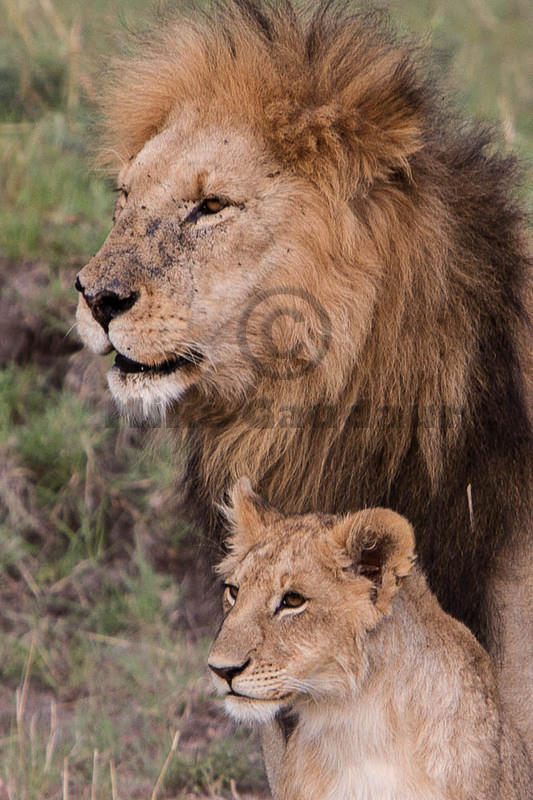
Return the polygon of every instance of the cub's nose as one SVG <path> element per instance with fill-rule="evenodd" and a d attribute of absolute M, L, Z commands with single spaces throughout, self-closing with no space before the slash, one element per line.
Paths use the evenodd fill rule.
<path fill-rule="evenodd" d="M 248 659 L 240 665 L 224 666 L 217 666 L 211 663 L 208 663 L 209 668 L 216 674 L 224 680 L 226 680 L 231 689 L 231 683 L 234 677 L 235 677 L 243 672 L 250 662 L 250 659 Z"/>
<path fill-rule="evenodd" d="M 106 333 L 112 319 L 123 313 L 132 307 L 138 299 L 138 293 L 134 292 L 128 295 L 123 297 L 112 291 L 102 291 L 93 295 L 86 291 L 80 280 L 78 275 L 75 281 L 75 288 L 82 293 L 84 298 L 88 305 L 94 318 L 102 327 Z"/>

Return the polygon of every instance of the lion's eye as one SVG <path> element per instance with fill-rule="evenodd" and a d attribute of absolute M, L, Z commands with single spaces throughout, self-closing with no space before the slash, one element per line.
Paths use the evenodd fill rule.
<path fill-rule="evenodd" d="M 235 585 L 229 584 L 225 584 L 224 589 L 224 598 L 223 596 L 224 601 L 228 603 L 231 607 L 234 605 L 237 598 L 238 593 L 238 589 Z"/>
<path fill-rule="evenodd" d="M 126 203 L 128 196 L 128 190 L 123 186 L 119 186 L 121 187 L 117 187 L 112 191 L 119 193 L 119 195 L 115 203 L 112 218 L 113 223 L 115 222 Z"/>
<path fill-rule="evenodd" d="M 120 185 L 120 186 L 113 187 L 112 191 L 115 193 L 122 195 L 123 195 L 126 199 L 128 195 L 128 191 L 124 185 Z"/>
<path fill-rule="evenodd" d="M 184 223 L 195 223 L 203 216 L 216 214 L 231 204 L 229 200 L 213 196 L 211 197 L 207 197 L 194 207 L 184 221 Z"/>
<path fill-rule="evenodd" d="M 287 608 L 293 609 L 301 607 L 306 601 L 306 598 L 300 594 L 296 592 L 286 592 L 282 598 L 280 605 L 280 609 Z"/>
<path fill-rule="evenodd" d="M 220 198 L 216 197 L 209 197 L 204 199 L 200 205 L 199 209 L 200 213 L 205 214 L 215 214 L 222 210 L 227 204 L 227 202 Z"/>

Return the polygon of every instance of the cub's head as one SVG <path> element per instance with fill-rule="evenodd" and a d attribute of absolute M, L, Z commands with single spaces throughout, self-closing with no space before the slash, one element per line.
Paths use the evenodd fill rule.
<path fill-rule="evenodd" d="M 209 664 L 218 691 L 224 696 L 226 710 L 241 721 L 267 721 L 286 705 L 296 706 L 305 700 L 340 699 L 348 692 L 355 691 L 366 675 L 365 639 L 385 616 L 391 613 L 393 600 L 414 562 L 414 537 L 412 528 L 403 517 L 387 509 L 368 509 L 345 516 L 307 514 L 295 516 L 285 516 L 267 504 L 253 492 L 248 479 L 241 479 L 233 489 L 228 514 L 233 527 L 229 554 L 218 567 L 225 581 L 223 605 L 225 618 L 209 655 Z"/>

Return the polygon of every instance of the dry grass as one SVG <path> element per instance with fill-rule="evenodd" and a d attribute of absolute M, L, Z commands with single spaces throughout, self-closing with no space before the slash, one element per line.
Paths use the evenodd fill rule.
<path fill-rule="evenodd" d="M 11 725 L 0 742 L 2 757 L 0 797 L 17 798 L 97 798 L 120 797 L 153 799 L 167 797 L 252 797 L 248 792 L 237 789 L 237 782 L 244 788 L 262 785 L 258 757 L 250 752 L 250 742 L 241 738 L 237 748 L 225 743 L 231 728 L 209 699 L 209 682 L 201 666 L 205 653 L 205 645 L 186 641 L 180 635 L 164 645 L 145 642 L 145 636 L 155 636 L 155 631 L 145 627 L 142 639 L 107 636 L 83 632 L 78 643 L 78 669 L 82 665 L 83 682 L 78 686 L 71 685 L 45 690 L 42 684 L 43 660 L 50 659 L 48 666 L 53 670 L 53 652 L 40 630 L 33 629 L 20 681 L 12 697 L 7 691 L 0 695 L 0 717 L 11 718 Z M 83 648 L 82 639 L 99 645 Z"/>

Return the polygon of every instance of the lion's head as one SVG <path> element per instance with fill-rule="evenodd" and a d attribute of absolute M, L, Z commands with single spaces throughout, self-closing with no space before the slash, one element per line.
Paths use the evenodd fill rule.
<path fill-rule="evenodd" d="M 362 684 L 367 664 L 365 649 L 366 638 L 391 611 L 393 600 L 414 562 L 414 534 L 406 519 L 387 509 L 369 509 L 344 516 L 322 515 L 283 516 L 253 492 L 248 479 L 241 479 L 233 490 L 229 515 L 234 527 L 229 554 L 218 568 L 224 579 L 224 621 L 210 652 L 209 661 L 217 689 L 224 695 L 226 708 L 236 718 L 246 721 L 266 721 L 287 705 L 298 708 L 298 703 L 323 699 L 338 701 Z"/>
<path fill-rule="evenodd" d="M 123 408 L 136 408 L 143 414 L 174 407 L 190 386 L 234 404 L 265 383 L 285 381 L 277 391 L 287 398 L 294 397 L 295 386 L 286 387 L 287 376 L 302 384 L 307 403 L 337 400 L 356 364 L 371 328 L 377 292 L 382 291 L 387 248 L 401 248 L 409 231 L 404 231 L 392 242 L 380 234 L 384 214 L 400 215 L 410 174 L 409 159 L 423 147 L 426 97 L 406 48 L 390 44 L 386 33 L 365 16 L 337 17 L 333 11 L 308 17 L 273 5 L 268 18 L 246 3 L 230 3 L 209 14 L 178 18 L 161 29 L 134 60 L 116 65 L 105 100 L 109 145 L 103 154 L 118 169 L 118 198 L 112 231 L 99 252 L 78 276 L 78 328 L 85 343 L 98 354 L 114 349 L 118 355 L 109 376 L 110 389 Z M 381 208 L 379 216 L 369 218 L 377 201 Z"/>
<path fill-rule="evenodd" d="M 100 251 L 78 276 L 81 293 L 78 312 L 78 327 L 87 345 L 100 354 L 114 348 L 118 355 L 109 376 L 111 390 L 123 408 L 139 405 L 141 413 L 161 409 L 178 401 L 186 388 L 196 383 L 229 399 L 241 398 L 269 367 L 275 377 L 281 350 L 292 351 L 295 369 L 313 361 L 316 353 L 328 357 L 331 314 L 348 314 L 323 296 L 317 309 L 312 308 L 324 246 L 333 258 L 338 248 L 327 203 L 317 190 L 291 174 L 281 174 L 278 163 L 251 135 L 234 124 L 219 128 L 196 115 L 184 113 L 151 139 L 120 173 L 120 193 L 113 230 Z M 368 278 L 361 274 L 361 314 L 364 319 L 370 312 L 372 293 Z M 285 312 L 273 319 L 282 300 Z M 270 334 L 276 331 L 276 344 Z"/>

